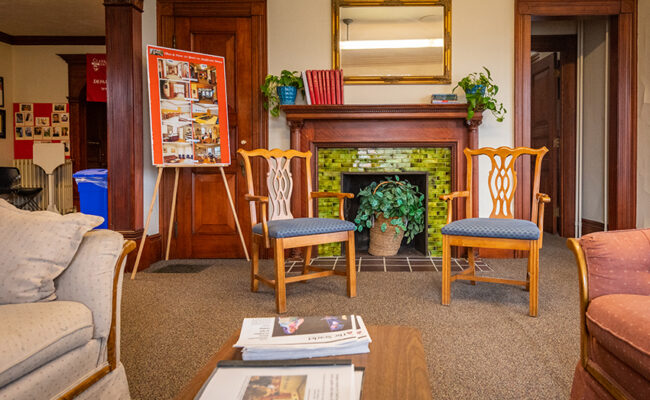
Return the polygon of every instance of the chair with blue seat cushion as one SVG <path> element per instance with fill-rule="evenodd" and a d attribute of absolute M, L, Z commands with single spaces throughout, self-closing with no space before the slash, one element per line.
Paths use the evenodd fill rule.
<path fill-rule="evenodd" d="M 448 205 L 447 225 L 441 229 L 443 244 L 442 305 L 449 305 L 451 297 L 451 282 L 457 280 L 469 280 L 473 285 L 477 281 L 516 285 L 520 285 L 529 291 L 529 316 L 538 316 L 538 296 L 539 250 L 542 246 L 543 230 L 544 204 L 550 202 L 550 196 L 539 192 L 541 164 L 544 156 L 548 151 L 545 147 L 538 149 L 501 147 L 497 149 L 485 148 L 474 150 L 464 149 L 467 160 L 467 190 L 440 196 Z M 474 249 L 478 247 L 528 251 L 528 260 L 526 281 L 479 276 L 475 275 Z M 488 156 L 491 164 L 487 185 L 492 201 L 493 207 L 489 218 L 472 218 L 472 165 L 474 156 Z M 522 154 L 534 157 L 534 172 L 532 190 L 531 220 L 514 219 L 514 197 L 517 184 L 517 174 L 515 168 L 515 163 Z M 455 275 L 451 276 L 451 246 L 467 247 L 468 253 L 469 268 Z M 466 198 L 466 219 L 452 222 L 452 201 L 457 198 Z"/>
<path fill-rule="evenodd" d="M 349 297 L 356 297 L 356 279 L 354 233 L 356 227 L 353 222 L 345 221 L 343 215 L 343 206 L 345 198 L 353 198 L 353 194 L 316 192 L 311 192 L 311 152 L 300 152 L 293 150 L 284 151 L 277 149 L 270 150 L 262 149 L 247 151 L 239 148 L 238 153 L 243 157 L 249 193 L 244 198 L 250 202 L 252 237 L 252 253 L 251 290 L 256 293 L 260 281 L 275 289 L 277 313 L 286 312 L 286 284 L 333 275 L 343 275 L 347 277 L 347 293 Z M 312 246 L 331 242 L 345 242 L 346 256 L 346 270 L 342 271 L 318 268 L 310 265 L 312 250 Z M 304 173 L 306 180 L 305 198 L 307 214 L 307 218 L 295 218 L 291 212 L 291 198 L 293 186 L 291 167 L 291 159 L 304 160 Z M 254 190 L 251 159 L 257 157 L 267 160 L 268 172 L 266 179 L 269 196 L 255 195 Z M 313 198 L 335 197 L 339 199 L 339 219 L 313 217 Z M 285 277 L 284 249 L 300 248 L 304 249 L 304 261 L 302 275 Z M 267 279 L 259 274 L 259 252 L 260 246 L 274 249 L 275 279 Z M 261 214 L 260 223 L 257 222 L 257 204 Z"/>

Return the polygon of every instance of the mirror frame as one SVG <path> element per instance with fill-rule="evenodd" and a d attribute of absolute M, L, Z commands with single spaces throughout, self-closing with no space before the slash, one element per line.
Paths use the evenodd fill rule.
<path fill-rule="evenodd" d="M 444 28 L 443 75 L 420 76 L 344 76 L 344 83 L 349 84 L 451 84 L 451 0 L 338 0 L 332 0 L 332 61 L 333 69 L 341 69 L 340 50 L 339 46 L 340 26 L 339 21 L 341 7 L 394 6 L 442 6 L 443 10 Z"/>

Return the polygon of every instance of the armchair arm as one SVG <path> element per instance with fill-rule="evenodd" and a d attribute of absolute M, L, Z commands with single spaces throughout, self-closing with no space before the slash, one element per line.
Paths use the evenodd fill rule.
<path fill-rule="evenodd" d="M 578 270 L 579 295 L 580 305 L 580 357 L 583 368 L 587 366 L 588 356 L 588 339 L 586 321 L 586 311 L 589 303 L 587 269 L 584 253 L 579 241 L 574 238 L 569 238 L 567 241 L 567 246 L 574 254 Z"/>
<path fill-rule="evenodd" d="M 250 202 L 255 202 L 260 204 L 260 209 L 262 229 L 266 247 L 269 248 L 270 246 L 270 241 L 268 233 L 267 216 L 267 205 L 269 201 L 268 197 L 265 196 L 246 194 L 244 197 L 244 199 Z"/>
<path fill-rule="evenodd" d="M 252 201 L 262 203 L 268 203 L 268 201 L 269 201 L 267 196 L 263 196 L 246 194 L 244 197 L 244 199 L 248 201 Z"/>
<path fill-rule="evenodd" d="M 547 194 L 541 193 L 536 193 L 535 196 L 538 203 L 537 225 L 540 232 L 539 247 L 541 250 L 543 243 L 544 215 L 545 204 L 550 203 L 551 199 Z"/>
<path fill-rule="evenodd" d="M 344 211 L 343 207 L 345 198 L 349 198 L 350 199 L 354 198 L 354 195 L 350 193 L 325 192 L 324 192 L 311 192 L 311 198 L 331 198 L 333 197 L 339 199 L 339 218 L 344 221 Z"/>
<path fill-rule="evenodd" d="M 446 223 L 448 224 L 452 222 L 452 200 L 456 198 L 465 197 L 469 197 L 470 194 L 469 191 L 457 191 L 446 195 L 442 195 L 441 194 L 440 199 L 447 202 L 448 209 L 447 216 L 447 221 Z"/>

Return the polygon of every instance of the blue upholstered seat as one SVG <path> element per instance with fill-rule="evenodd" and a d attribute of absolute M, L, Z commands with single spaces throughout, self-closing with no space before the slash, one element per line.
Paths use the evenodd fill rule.
<path fill-rule="evenodd" d="M 445 235 L 479 237 L 516 239 L 529 240 L 534 240 L 538 239 L 540 233 L 537 225 L 530 221 L 517 219 L 479 218 L 470 218 L 452 222 L 448 224 L 441 229 L 441 233 Z"/>
<path fill-rule="evenodd" d="M 353 222 L 329 218 L 297 218 L 293 219 L 268 221 L 268 225 L 269 237 L 274 238 L 282 238 L 339 232 L 349 231 L 353 231 L 357 228 Z M 258 223 L 253 228 L 253 232 L 260 235 L 263 235 L 262 223 Z"/>

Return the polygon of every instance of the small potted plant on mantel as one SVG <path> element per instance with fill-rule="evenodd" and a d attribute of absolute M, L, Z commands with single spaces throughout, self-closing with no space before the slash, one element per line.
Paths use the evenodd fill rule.
<path fill-rule="evenodd" d="M 382 182 L 373 182 L 361 190 L 358 194 L 360 201 L 358 213 L 354 221 L 359 232 L 366 228 L 370 228 L 370 243 L 368 252 L 372 255 L 379 256 L 392 256 L 397 254 L 404 236 L 407 236 L 407 243 L 411 242 L 417 233 L 422 232 L 425 227 L 424 215 L 425 211 L 423 203 L 424 194 L 420 193 L 418 187 L 405 180 L 401 180 L 396 175 L 394 179 L 388 177 Z"/>
<path fill-rule="evenodd" d="M 484 66 L 485 73 L 481 72 L 470 73 L 460 81 L 452 91 L 454 91 L 459 87 L 464 90 L 468 105 L 468 109 L 467 120 L 471 120 L 476 111 L 490 110 L 496 118 L 497 122 L 502 122 L 507 112 L 502 103 L 496 101 L 496 95 L 500 88 L 493 82 L 490 71 Z"/>
<path fill-rule="evenodd" d="M 264 103 L 265 109 L 270 110 L 271 115 L 275 117 L 279 116 L 279 105 L 291 104 L 295 104 L 297 90 L 303 88 L 303 80 L 297 71 L 293 71 L 283 70 L 279 76 L 270 74 L 266 76 L 264 83 L 260 88 L 266 99 Z"/>

